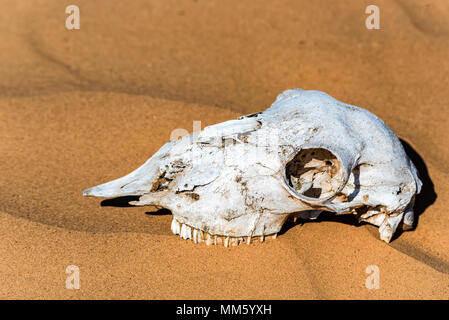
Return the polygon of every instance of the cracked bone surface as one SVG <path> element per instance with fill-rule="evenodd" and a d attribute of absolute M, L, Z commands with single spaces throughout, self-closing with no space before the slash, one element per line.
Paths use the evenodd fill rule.
<path fill-rule="evenodd" d="M 192 239 L 195 243 L 218 244 L 230 246 L 257 241 L 262 243 L 265 238 L 275 238 L 284 223 L 290 218 L 316 219 L 323 210 L 339 214 L 354 214 L 358 220 L 378 226 L 381 240 L 390 242 L 397 228 L 410 229 L 413 225 L 413 205 L 416 194 L 420 192 L 421 184 L 415 167 L 405 152 L 400 141 L 381 119 L 364 109 L 343 103 L 322 92 L 294 89 L 282 92 L 268 110 L 207 127 L 202 131 L 167 143 L 138 169 L 121 178 L 85 190 L 83 195 L 103 197 L 140 196 L 139 200 L 130 203 L 137 206 L 150 205 L 171 209 L 173 216 L 172 231 L 184 239 Z"/>

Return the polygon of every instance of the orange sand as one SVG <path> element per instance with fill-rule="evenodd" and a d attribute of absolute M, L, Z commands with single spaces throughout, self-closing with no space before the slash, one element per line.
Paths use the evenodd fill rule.
<path fill-rule="evenodd" d="M 449 199 L 449 95 L 449 4 L 446 0 L 434 1 L 413 0 L 376 1 L 381 11 L 381 30 L 366 30 L 364 9 L 373 1 L 285 1 L 199 0 L 195 1 L 43 0 L 1 0 L 0 23 L 0 292 L 0 298 L 39 298 L 262 299 L 383 299 L 391 298 L 449 299 L 449 213 L 446 203 Z M 171 216 L 150 207 L 120 207 L 124 202 L 81 197 L 83 189 L 121 176 L 138 167 L 168 140 L 173 129 L 182 128 L 192 131 L 192 120 L 201 120 L 203 127 L 268 107 L 280 91 L 297 87 L 325 91 L 340 100 L 364 107 L 381 117 L 410 147 L 425 182 L 424 194 L 417 199 L 419 218 L 417 230 L 403 233 L 389 245 L 378 240 L 377 228 L 368 225 L 354 226 L 352 218 L 327 215 L 319 221 L 289 227 L 274 241 L 234 248 L 209 247 L 182 240 L 170 232 Z M 76 3 L 81 9 L 81 30 L 65 30 L 65 6 Z M 65 289 L 65 268 L 73 263 L 81 269 L 81 290 Z M 368 290 L 365 286 L 367 265 L 377 265 L 380 269 L 380 290 Z"/>

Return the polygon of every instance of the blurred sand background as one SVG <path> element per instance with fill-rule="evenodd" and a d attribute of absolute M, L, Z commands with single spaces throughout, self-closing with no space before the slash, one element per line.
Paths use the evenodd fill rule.
<path fill-rule="evenodd" d="M 168 0 L 138 1 L 100 0 L 0 0 L 0 213 L 0 298 L 59 298 L 214 299 L 449 299 L 449 138 L 449 2 L 445 0 L 333 1 Z M 129 207 L 124 201 L 82 197 L 82 189 L 122 176 L 138 167 L 168 140 L 173 129 L 182 127 L 192 132 L 192 120 L 200 120 L 204 126 L 267 108 L 281 90 L 299 88 L 324 91 L 342 101 L 363 107 L 378 115 L 408 144 L 408 151 L 419 168 L 424 182 L 424 192 L 417 200 L 418 225 L 415 231 L 402 233 L 390 245 L 379 241 L 377 227 L 355 225 L 351 217 L 326 215 L 319 221 L 289 227 L 274 241 L 234 248 L 209 247 L 182 240 L 170 232 L 171 215 L 148 207 Z M 81 12 L 81 30 L 67 31 L 65 7 L 77 4 Z M 365 9 L 370 3 L 380 6 L 381 30 L 367 30 Z M 67 265 L 78 265 L 81 272 L 81 290 L 66 290 Z M 377 264 L 380 270 L 380 290 L 369 290 L 365 287 L 366 267 Z"/>

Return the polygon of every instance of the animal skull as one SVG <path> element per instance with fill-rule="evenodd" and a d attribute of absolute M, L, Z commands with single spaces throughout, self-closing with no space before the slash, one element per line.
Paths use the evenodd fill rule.
<path fill-rule="evenodd" d="M 212 244 L 237 245 L 242 242 L 263 241 L 266 236 L 275 237 L 287 219 L 294 217 L 316 219 L 323 210 L 340 214 L 352 213 L 360 220 L 378 226 L 381 239 L 389 243 L 399 225 L 405 230 L 412 228 L 414 215 L 413 206 L 415 195 L 420 192 L 422 184 L 418 177 L 416 168 L 406 154 L 398 138 L 381 119 L 364 109 L 343 103 L 322 92 L 293 89 L 281 93 L 271 107 L 263 112 L 249 115 L 207 127 L 202 131 L 167 143 L 145 163 L 133 172 L 119 179 L 85 190 L 83 195 L 101 197 L 140 196 L 139 201 L 130 202 L 134 205 L 151 205 L 170 209 L 173 214 L 172 231 L 185 239 Z"/>

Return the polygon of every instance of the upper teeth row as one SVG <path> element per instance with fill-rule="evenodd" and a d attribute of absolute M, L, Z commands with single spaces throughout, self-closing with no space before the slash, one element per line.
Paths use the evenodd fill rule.
<path fill-rule="evenodd" d="M 192 239 L 194 243 L 200 243 L 204 242 L 208 245 L 215 244 L 213 245 L 222 244 L 226 247 L 233 246 L 237 246 L 242 243 L 246 242 L 248 245 L 252 242 L 263 242 L 265 238 L 270 238 L 275 239 L 278 234 L 274 234 L 266 236 L 260 236 L 234 237 L 226 236 L 212 235 L 208 233 L 179 222 L 175 219 L 172 219 L 171 229 L 174 234 L 178 234 L 182 238 L 186 240 L 188 239 Z"/>

